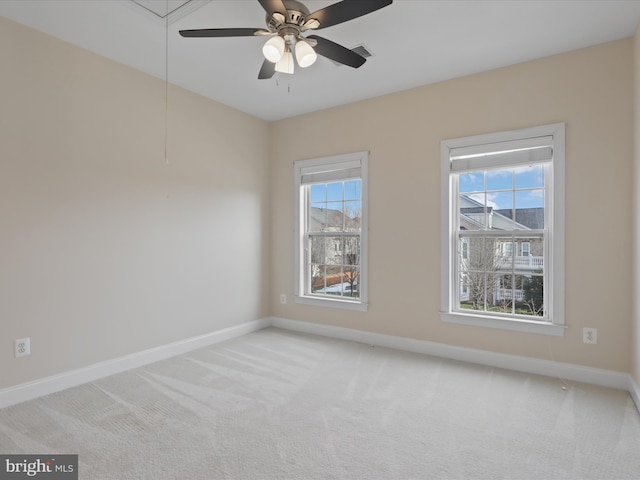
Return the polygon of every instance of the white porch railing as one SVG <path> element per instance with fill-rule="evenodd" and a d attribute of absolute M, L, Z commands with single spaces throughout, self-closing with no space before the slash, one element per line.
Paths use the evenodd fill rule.
<path fill-rule="evenodd" d="M 540 256 L 516 256 L 514 259 L 514 264 L 516 269 L 523 268 L 523 269 L 542 270 L 544 266 L 544 257 Z"/>
<path fill-rule="evenodd" d="M 544 266 L 544 257 L 540 256 L 514 256 L 513 259 L 514 265 L 514 269 L 519 270 L 542 270 Z M 500 263 L 503 267 L 510 264 L 513 257 L 505 256 L 503 257 L 498 257 L 502 259 Z"/>
<path fill-rule="evenodd" d="M 525 299 L 524 291 L 516 289 L 517 290 L 509 289 L 497 289 L 494 293 L 494 304 L 498 302 L 503 300 L 507 300 L 524 301 Z M 515 295 L 515 299 L 513 298 Z"/>

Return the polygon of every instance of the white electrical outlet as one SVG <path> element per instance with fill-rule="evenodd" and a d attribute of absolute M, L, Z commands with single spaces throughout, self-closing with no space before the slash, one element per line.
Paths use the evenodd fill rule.
<path fill-rule="evenodd" d="M 583 343 L 590 344 L 597 344 L 597 330 L 598 329 L 594 328 L 585 327 L 584 329 L 583 327 Z"/>
<path fill-rule="evenodd" d="M 14 340 L 14 354 L 16 358 L 30 355 L 31 352 L 30 347 L 30 336 L 25 338 L 19 339 Z"/>
<path fill-rule="evenodd" d="M 282 304 L 286 304 L 287 302 L 286 294 L 281 294 L 280 297 L 280 303 Z"/>

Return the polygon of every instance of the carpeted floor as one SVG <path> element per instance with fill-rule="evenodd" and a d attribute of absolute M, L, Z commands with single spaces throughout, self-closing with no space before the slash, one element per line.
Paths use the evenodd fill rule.
<path fill-rule="evenodd" d="M 19 405 L 0 410 L 0 454 L 79 454 L 80 480 L 152 479 L 156 480 L 273 479 L 400 479 L 640 479 L 640 416 L 627 392 L 568 382 L 275 329 L 265 330 Z"/>

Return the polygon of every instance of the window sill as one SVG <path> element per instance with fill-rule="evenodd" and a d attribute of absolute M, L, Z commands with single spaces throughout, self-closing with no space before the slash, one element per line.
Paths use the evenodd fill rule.
<path fill-rule="evenodd" d="M 367 303 L 337 299 L 306 296 L 294 296 L 294 303 L 309 305 L 313 306 L 324 307 L 356 311 L 367 311 Z"/>
<path fill-rule="evenodd" d="M 461 313 L 441 312 L 440 317 L 443 322 L 450 323 L 499 329 L 554 336 L 563 336 L 567 327 L 562 325 L 517 319 L 511 319 L 479 315 L 474 315 Z"/>

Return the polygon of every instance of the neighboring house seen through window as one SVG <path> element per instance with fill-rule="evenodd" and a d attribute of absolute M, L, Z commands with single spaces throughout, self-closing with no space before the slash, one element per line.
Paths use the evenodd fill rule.
<path fill-rule="evenodd" d="M 563 212 L 564 154 L 564 123 L 521 130 L 442 141 L 443 239 L 442 317 L 446 321 L 559 335 L 563 334 L 563 259 L 564 239 Z"/>
<path fill-rule="evenodd" d="M 367 152 L 295 162 L 296 202 L 296 302 L 362 310 L 366 308 L 366 223 L 367 219 L 366 204 Z"/>

